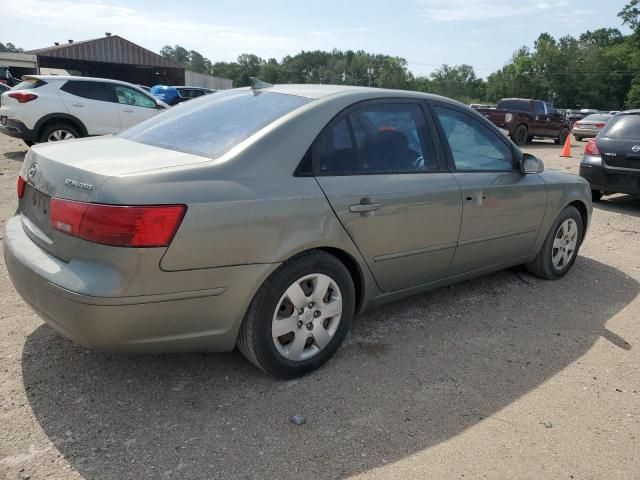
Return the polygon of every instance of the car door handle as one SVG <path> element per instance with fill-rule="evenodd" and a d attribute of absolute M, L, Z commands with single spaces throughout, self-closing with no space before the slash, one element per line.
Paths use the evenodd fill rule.
<path fill-rule="evenodd" d="M 134 113 L 134 111 L 130 109 L 124 109 L 123 111 L 127 113 Z"/>
<path fill-rule="evenodd" d="M 81 108 L 84 107 L 84 104 L 78 103 L 73 103 L 72 106 L 75 107 Z"/>
<path fill-rule="evenodd" d="M 352 205 L 349 207 L 349 211 L 355 213 L 364 213 L 373 212 L 379 210 L 382 206 L 382 204 L 376 203 L 360 203 L 358 204 Z"/>

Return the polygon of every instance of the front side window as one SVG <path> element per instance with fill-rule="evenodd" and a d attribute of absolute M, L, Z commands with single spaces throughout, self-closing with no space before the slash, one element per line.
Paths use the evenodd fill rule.
<path fill-rule="evenodd" d="M 171 109 L 138 124 L 120 134 L 122 138 L 153 146 L 211 157 L 218 156 L 247 138 L 251 135 L 279 118 L 312 101 L 306 97 L 261 91 L 239 90 L 230 90 L 219 94 L 208 96 L 197 102 L 186 102 L 179 107 Z"/>
<path fill-rule="evenodd" d="M 558 113 L 558 111 L 551 105 L 547 103 L 545 103 L 545 110 L 548 115 L 557 115 Z"/>
<path fill-rule="evenodd" d="M 69 80 L 61 88 L 61 90 L 73 95 L 83 98 L 92 100 L 112 102 L 115 101 L 113 96 L 111 86 L 103 82 Z"/>
<path fill-rule="evenodd" d="M 512 152 L 501 138 L 495 133 L 468 114 L 445 107 L 436 106 L 435 110 L 448 142 L 455 165 L 457 171 L 505 171 L 514 169 Z"/>
<path fill-rule="evenodd" d="M 545 108 L 543 103 L 541 102 L 537 101 L 533 102 L 533 112 L 535 116 L 545 115 Z"/>
<path fill-rule="evenodd" d="M 118 103 L 126 105 L 149 108 L 156 108 L 156 103 L 151 99 L 142 93 L 130 88 L 123 86 L 119 85 L 115 85 L 116 95 L 118 99 Z"/>

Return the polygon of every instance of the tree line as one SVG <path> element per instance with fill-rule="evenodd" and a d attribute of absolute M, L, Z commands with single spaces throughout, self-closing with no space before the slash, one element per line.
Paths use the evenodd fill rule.
<path fill-rule="evenodd" d="M 274 58 L 265 59 L 253 54 L 242 54 L 233 62 L 212 62 L 196 51 L 177 46 L 164 46 L 160 53 L 194 71 L 233 79 L 235 87 L 250 85 L 249 77 L 257 77 L 269 83 L 326 83 L 414 90 L 442 95 L 468 103 L 493 103 L 504 97 L 518 97 L 544 99 L 560 107 L 583 107 L 607 109 L 640 108 L 640 0 L 631 0 L 618 15 L 623 23 L 632 29 L 631 35 L 624 35 L 616 28 L 602 28 L 586 32 L 577 37 L 569 36 L 555 38 L 547 33 L 542 33 L 531 48 L 523 46 L 516 50 L 505 66 L 485 78 L 479 78 L 471 65 L 444 65 L 427 76 L 414 76 L 409 70 L 407 60 L 400 57 L 357 51 L 306 51 L 278 60 Z"/>

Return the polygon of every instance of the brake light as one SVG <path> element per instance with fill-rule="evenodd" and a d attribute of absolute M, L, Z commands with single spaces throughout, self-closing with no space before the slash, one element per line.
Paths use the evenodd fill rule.
<path fill-rule="evenodd" d="M 592 138 L 587 141 L 584 152 L 586 156 L 587 155 L 596 156 L 600 156 L 600 152 L 595 139 Z"/>
<path fill-rule="evenodd" d="M 57 230 L 72 236 L 78 237 L 91 242 L 118 247 L 165 247 L 169 245 L 181 223 L 187 209 L 185 205 L 128 206 L 96 204 L 52 198 L 50 205 L 50 216 L 52 227 Z"/>
<path fill-rule="evenodd" d="M 12 98 L 16 99 L 19 103 L 26 103 L 34 100 L 38 98 L 37 94 L 25 91 L 17 91 L 15 92 L 9 92 L 7 95 Z"/>
<path fill-rule="evenodd" d="M 26 184 L 26 182 L 24 178 L 20 175 L 18 176 L 17 185 L 17 194 L 19 199 L 21 199 L 24 195 Z"/>
<path fill-rule="evenodd" d="M 598 128 L 602 128 L 607 124 L 603 122 L 599 122 L 601 123 L 597 123 L 594 125 Z"/>

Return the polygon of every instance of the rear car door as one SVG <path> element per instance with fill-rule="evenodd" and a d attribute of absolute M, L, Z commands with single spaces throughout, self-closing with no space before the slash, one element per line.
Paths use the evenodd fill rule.
<path fill-rule="evenodd" d="M 459 187 L 452 174 L 443 170 L 441 147 L 434 132 L 435 124 L 426 116 L 422 102 L 391 99 L 360 103 L 355 105 L 334 119 L 315 141 L 311 149 L 314 174 L 336 214 L 367 262 L 380 287 L 386 291 L 396 291 L 445 277 L 454 254 L 459 230 L 462 206 Z"/>
<path fill-rule="evenodd" d="M 479 118 L 456 106 L 439 102 L 431 102 L 439 125 L 450 167 L 461 188 L 463 207 L 462 218 L 457 250 L 451 266 L 450 274 L 458 274 L 505 263 L 528 255 L 535 241 L 544 215 L 547 197 L 545 184 L 538 174 L 522 174 L 516 161 L 514 149 L 510 142 Z"/>
<path fill-rule="evenodd" d="M 89 135 L 101 135 L 117 133 L 121 128 L 119 111 L 114 94 L 109 83 L 89 80 L 69 80 L 60 88 L 59 93 L 69 113 L 80 120 L 84 125 Z"/>
<path fill-rule="evenodd" d="M 123 130 L 155 115 L 161 111 L 154 99 L 141 92 L 126 86 L 117 84 L 113 84 L 113 86 L 118 103 L 120 115 L 120 123 Z"/>

